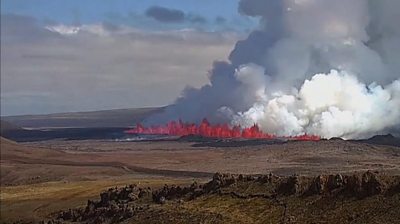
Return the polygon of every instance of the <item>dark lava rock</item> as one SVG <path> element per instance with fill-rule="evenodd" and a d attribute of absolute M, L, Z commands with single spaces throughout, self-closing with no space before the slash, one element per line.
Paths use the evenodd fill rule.
<path fill-rule="evenodd" d="M 310 195 L 317 194 L 321 194 L 325 192 L 327 188 L 327 180 L 328 178 L 324 175 L 320 175 L 315 178 L 314 179 L 311 184 L 306 194 Z"/>
<path fill-rule="evenodd" d="M 342 175 L 341 174 L 338 174 L 334 175 L 330 175 L 328 176 L 326 186 L 327 184 L 327 189 L 330 191 L 332 191 L 336 189 L 340 188 L 344 186 L 344 179 Z"/>
<path fill-rule="evenodd" d="M 370 196 L 382 193 L 386 190 L 386 187 L 384 183 L 382 182 L 377 174 L 370 171 L 368 171 L 362 175 L 362 180 L 361 185 L 362 183 L 362 189 L 361 196 Z"/>
<path fill-rule="evenodd" d="M 132 185 L 122 188 L 111 188 L 104 192 L 100 193 L 100 201 L 96 201 L 88 200 L 86 207 L 82 209 L 72 209 L 58 213 L 57 220 L 62 220 L 75 222 L 94 223 L 113 223 L 122 221 L 128 218 L 133 217 L 136 211 L 142 209 L 141 206 L 129 203 L 140 199 L 141 198 L 151 195 L 151 189 L 148 188 L 144 189 L 138 188 L 137 185 Z"/>
<path fill-rule="evenodd" d="M 300 185 L 299 177 L 295 175 L 289 177 L 285 180 L 278 186 L 277 193 L 279 194 L 290 195 L 294 194 L 299 193 Z"/>

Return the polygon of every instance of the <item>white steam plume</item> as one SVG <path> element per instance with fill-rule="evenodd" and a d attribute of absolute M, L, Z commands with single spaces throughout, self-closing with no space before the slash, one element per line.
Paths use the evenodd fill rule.
<path fill-rule="evenodd" d="M 314 76 L 309 80 L 306 80 L 299 90 L 295 90 L 292 94 L 277 93 L 269 95 L 267 94 L 259 96 L 261 100 L 257 102 L 246 112 L 231 115 L 234 124 L 238 125 L 249 126 L 256 123 L 265 131 L 283 136 L 303 134 L 303 133 L 316 134 L 329 138 L 339 136 L 345 138 L 353 138 L 368 137 L 368 135 L 378 132 L 386 128 L 395 126 L 399 124 L 400 112 L 400 80 L 395 81 L 391 84 L 383 87 L 373 83 L 368 86 L 358 81 L 356 77 L 345 72 L 340 72 L 333 70 L 327 74 L 318 74 Z M 259 69 L 251 69 L 256 65 L 247 65 L 240 68 L 237 72 L 237 77 L 242 77 L 242 72 L 246 73 L 249 69 L 259 71 Z M 252 76 L 257 75 L 263 77 L 264 73 L 253 73 Z M 259 93 L 263 91 L 254 89 Z"/>
<path fill-rule="evenodd" d="M 252 32 L 247 39 L 238 42 L 229 57 L 229 62 L 216 62 L 210 73 L 210 84 L 200 89 L 188 88 L 180 98 L 161 115 L 153 118 L 152 122 L 160 122 L 169 119 L 181 118 L 188 121 L 198 121 L 207 116 L 213 122 L 229 122 L 246 126 L 258 123 L 264 131 L 282 135 L 295 135 L 307 133 L 328 137 L 361 138 L 398 129 L 400 125 L 400 29 L 398 22 L 400 18 L 400 1 L 393 0 L 240 0 L 239 11 L 244 15 L 257 17 L 261 20 L 259 29 Z"/>

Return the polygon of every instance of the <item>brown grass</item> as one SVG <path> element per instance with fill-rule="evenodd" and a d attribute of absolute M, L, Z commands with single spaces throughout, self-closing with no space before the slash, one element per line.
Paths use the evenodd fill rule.
<path fill-rule="evenodd" d="M 121 179 L 111 179 L 103 181 L 99 180 L 93 181 L 79 181 L 66 183 L 62 181 L 25 185 L 1 187 L 1 221 L 11 222 L 19 220 L 30 221 L 38 221 L 47 218 L 53 213 L 68 208 L 72 208 L 86 205 L 87 199 L 97 199 L 100 192 L 111 187 L 123 186 L 135 183 L 142 187 L 151 187 L 156 188 L 160 187 L 164 184 L 190 184 L 194 179 L 190 179 L 179 178 L 175 179 L 159 177 L 149 178 L 132 177 Z"/>

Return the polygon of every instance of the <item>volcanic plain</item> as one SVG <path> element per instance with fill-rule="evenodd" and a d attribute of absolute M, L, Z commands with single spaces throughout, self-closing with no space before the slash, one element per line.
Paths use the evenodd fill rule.
<path fill-rule="evenodd" d="M 161 188 L 164 184 L 185 186 L 195 183 L 204 183 L 210 180 L 216 172 L 252 175 L 272 173 L 284 177 L 298 175 L 307 177 L 334 174 L 349 174 L 369 171 L 391 176 L 400 176 L 400 147 L 395 144 L 387 144 L 398 140 L 391 136 L 381 136 L 369 141 L 347 141 L 336 139 L 315 141 L 251 140 L 233 140 L 207 139 L 190 136 L 189 137 L 152 140 L 130 141 L 102 140 L 73 140 L 57 139 L 42 141 L 18 143 L 4 138 L 1 139 L 1 221 L 6 222 L 36 222 L 53 218 L 61 211 L 86 205 L 88 199 L 96 199 L 99 192 L 111 187 L 136 184 L 142 187 Z M 216 204 L 215 198 L 210 200 Z"/>

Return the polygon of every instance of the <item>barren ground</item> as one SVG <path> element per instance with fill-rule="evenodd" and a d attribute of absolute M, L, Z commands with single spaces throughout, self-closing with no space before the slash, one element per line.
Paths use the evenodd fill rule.
<path fill-rule="evenodd" d="M 139 183 L 144 185 L 160 186 L 164 183 L 190 183 L 194 180 L 201 182 L 208 180 L 214 172 L 254 174 L 265 174 L 270 172 L 282 175 L 300 174 L 305 175 L 314 175 L 332 173 L 350 173 L 356 171 L 374 170 L 383 173 L 400 175 L 400 148 L 395 146 L 385 146 L 336 140 L 315 142 L 292 142 L 284 143 L 234 147 L 193 146 L 194 142 L 176 141 L 124 142 L 84 140 L 80 141 L 65 141 L 59 140 L 20 144 L 1 138 L 1 220 L 5 221 L 26 220 L 37 220 L 47 217 L 52 213 L 60 210 L 85 204 L 88 198 L 92 198 L 105 188 L 116 185 L 120 186 L 130 183 Z"/>

